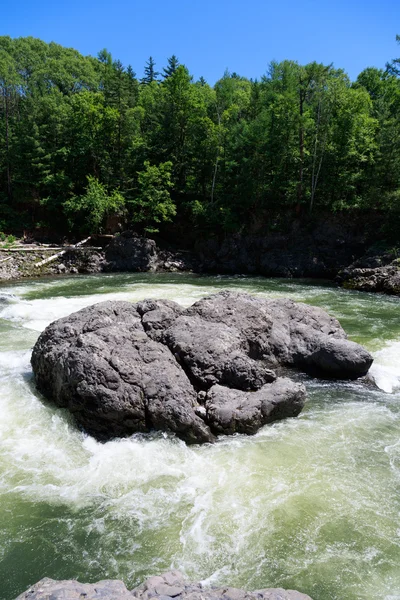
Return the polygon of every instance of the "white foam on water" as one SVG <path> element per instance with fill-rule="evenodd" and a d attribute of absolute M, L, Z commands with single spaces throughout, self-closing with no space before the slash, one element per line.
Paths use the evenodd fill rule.
<path fill-rule="evenodd" d="M 145 298 L 164 298 L 169 299 L 173 297 L 175 301 L 184 306 L 189 306 L 194 302 L 211 293 L 215 293 L 218 289 L 211 288 L 207 290 L 195 286 L 185 285 L 177 295 L 175 285 L 134 285 L 130 291 L 117 291 L 110 293 L 78 296 L 72 297 L 59 297 L 42 299 L 28 300 L 21 298 L 4 306 L 0 311 L 0 318 L 19 324 L 27 328 L 40 332 L 50 323 L 55 320 L 61 318 L 88 306 L 101 302 L 112 300 L 136 302 Z"/>
<path fill-rule="evenodd" d="M 0 381 L 3 376 L 8 376 L 11 374 L 16 375 L 20 375 L 23 373 L 29 373 L 31 369 L 30 366 L 30 362 L 31 352 L 23 350 L 24 351 L 10 351 L 0 352 Z"/>
<path fill-rule="evenodd" d="M 74 512 L 67 524 L 76 559 L 88 572 L 97 561 L 106 571 L 133 582 L 138 571 L 150 574 L 170 566 L 181 568 L 190 577 L 203 580 L 208 584 L 244 585 L 254 589 L 271 585 L 309 587 L 319 579 L 344 592 L 340 598 L 370 600 L 377 595 L 394 599 L 399 588 L 400 537 L 399 486 L 400 476 L 399 413 L 379 398 L 379 402 L 365 394 L 365 401 L 354 401 L 351 388 L 343 388 L 343 402 L 308 405 L 301 416 L 262 429 L 256 436 L 225 437 L 212 446 L 191 447 L 167 435 L 139 436 L 101 444 L 77 430 L 68 414 L 42 401 L 34 394 L 30 379 L 30 350 L 16 350 L 12 329 L 3 334 L 9 337 L 9 348 L 0 354 L 0 490 L 5 496 Z M 139 284 L 111 293 L 29 300 L 22 297 L 30 285 L 12 290 L 21 296 L 0 307 L 0 317 L 26 333 L 29 346 L 34 335 L 52 321 L 96 302 L 112 299 L 135 301 L 148 297 L 171 298 L 186 306 L 218 288 L 181 284 Z M 382 390 L 396 391 L 400 374 L 400 341 L 392 341 L 375 354 L 374 374 Z M 327 383 L 317 392 L 322 400 L 330 394 Z"/>
<path fill-rule="evenodd" d="M 400 341 L 397 340 L 389 342 L 380 350 L 374 353 L 374 362 L 370 370 L 370 372 L 379 388 L 388 393 L 392 393 L 400 389 Z"/>

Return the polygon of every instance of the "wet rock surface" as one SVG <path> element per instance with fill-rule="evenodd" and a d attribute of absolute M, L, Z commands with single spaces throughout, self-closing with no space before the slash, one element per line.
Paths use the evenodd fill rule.
<path fill-rule="evenodd" d="M 154 576 L 147 579 L 141 586 L 129 591 L 123 582 L 118 580 L 106 580 L 91 584 L 83 584 L 73 580 L 57 581 L 47 578 L 43 579 L 20 595 L 16 600 L 83 600 L 131 600 L 135 599 L 142 600 L 148 600 L 152 598 L 162 600 L 169 600 L 173 598 L 177 600 L 312 600 L 308 595 L 292 590 L 285 590 L 281 588 L 268 588 L 250 592 L 241 589 L 229 587 L 205 587 L 200 583 L 188 583 L 179 571 L 172 571 L 159 576 Z"/>
<path fill-rule="evenodd" d="M 196 394 L 187 377 L 167 347 L 150 339 L 143 330 L 140 317 L 134 305 L 126 302 L 106 302 L 88 308 L 51 324 L 40 337 L 34 349 L 32 363 L 38 389 L 60 406 L 68 409 L 87 432 L 99 439 L 106 439 L 154 429 L 172 431 L 187 442 L 205 442 L 214 440 L 210 430 L 194 412 Z"/>
<path fill-rule="evenodd" d="M 287 378 L 280 378 L 270 384 L 265 385 L 255 392 L 246 392 L 217 385 L 212 386 L 207 395 L 207 415 L 209 424 L 215 432 L 222 434 L 231 434 L 235 433 L 254 434 L 264 425 L 284 418 L 297 416 L 301 411 L 304 405 L 305 397 L 304 387 L 300 383 L 295 383 Z"/>
<path fill-rule="evenodd" d="M 285 299 L 269 300 L 242 293 L 224 291 L 199 301 L 187 309 L 167 300 L 146 300 L 135 305 L 127 302 L 104 302 L 84 309 L 49 325 L 40 336 L 33 350 L 32 363 L 37 387 L 44 396 L 70 411 L 83 429 L 100 440 L 154 430 L 172 432 L 188 443 L 213 442 L 215 434 L 254 433 L 266 423 L 298 415 L 304 406 L 306 393 L 303 385 L 279 376 L 280 371 L 294 369 L 330 378 L 355 379 L 366 374 L 373 360 L 364 348 L 348 340 L 338 321 L 320 309 Z"/>

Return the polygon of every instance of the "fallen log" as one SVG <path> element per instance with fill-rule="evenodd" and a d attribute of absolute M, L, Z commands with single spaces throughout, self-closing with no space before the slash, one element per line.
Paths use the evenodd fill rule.
<path fill-rule="evenodd" d="M 65 254 L 69 251 L 77 248 L 85 243 L 91 239 L 91 235 L 89 237 L 76 244 L 53 255 L 39 262 L 34 265 L 36 267 L 40 267 L 53 261 Z"/>

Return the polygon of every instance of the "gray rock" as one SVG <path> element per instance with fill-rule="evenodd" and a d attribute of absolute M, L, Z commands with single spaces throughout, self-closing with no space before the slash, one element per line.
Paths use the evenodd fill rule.
<path fill-rule="evenodd" d="M 267 382 L 273 381 L 276 377 L 275 373 L 266 367 L 260 362 L 255 360 L 249 355 L 245 339 L 241 332 L 233 326 L 228 326 L 223 322 L 209 321 L 196 314 L 191 314 L 178 317 L 172 325 L 164 332 L 163 340 L 184 366 L 194 382 L 199 386 L 206 389 L 217 383 L 240 389 L 258 389 Z"/>
<path fill-rule="evenodd" d="M 214 441 L 208 426 L 195 413 L 196 395 L 188 379 L 168 348 L 150 339 L 143 330 L 140 317 L 134 305 L 126 302 L 105 302 L 82 310 L 52 324 L 43 332 L 35 346 L 32 356 L 32 364 L 38 389 L 46 396 L 52 398 L 59 406 L 68 408 L 79 424 L 89 433 L 101 440 L 154 429 L 172 431 L 188 443 Z"/>
<path fill-rule="evenodd" d="M 354 263 L 339 273 L 337 277 L 337 282 L 341 284 L 344 288 L 362 291 L 383 293 L 400 296 L 400 260 L 393 255 L 387 254 L 380 256 L 367 256 Z"/>
<path fill-rule="evenodd" d="M 175 322 L 176 318 L 183 313 L 183 308 L 173 301 L 165 300 L 157 300 L 147 299 L 137 304 L 137 312 L 141 315 L 143 327 L 149 337 L 156 341 L 162 341 L 165 329 L 173 323 Z"/>
<path fill-rule="evenodd" d="M 119 235 L 115 236 L 105 250 L 105 261 L 104 270 L 109 271 L 167 271 L 172 272 L 192 270 L 197 267 L 198 262 L 195 257 L 191 252 L 174 249 L 168 249 L 163 247 L 159 247 L 154 240 L 140 236 L 130 231 L 124 231 Z"/>
<path fill-rule="evenodd" d="M 166 330 L 162 339 L 179 358 L 188 372 L 198 384 L 208 387 L 217 383 L 245 390 L 257 389 L 277 378 L 272 370 L 280 366 L 291 367 L 324 376 L 345 379 L 355 379 L 366 374 L 373 360 L 370 354 L 359 345 L 349 341 L 339 322 L 321 309 L 286 299 L 267 300 L 242 293 L 224 291 L 199 301 L 180 315 Z"/>
<path fill-rule="evenodd" d="M 74 580 L 56 581 L 48 578 L 44 578 L 19 596 L 16 600 L 114 600 L 132 600 L 132 595 L 127 589 L 124 583 L 118 580 L 106 580 L 93 584 L 83 584 Z"/>
<path fill-rule="evenodd" d="M 213 442 L 215 433 L 254 433 L 261 426 L 275 420 L 299 414 L 304 404 L 305 392 L 303 387 L 276 376 L 274 369 L 293 368 L 329 377 L 353 379 L 365 375 L 373 359 L 360 345 L 348 341 L 338 321 L 320 309 L 286 300 L 269 300 L 231 292 L 222 292 L 197 302 L 186 311 L 174 302 L 163 300 L 146 300 L 135 305 L 125 302 L 105 302 L 82 310 L 52 324 L 40 335 L 32 353 L 32 365 L 38 389 L 48 398 L 71 412 L 80 426 L 100 440 L 153 430 L 170 431 L 189 443 Z M 200 405 L 205 403 L 205 412 Z"/>
<path fill-rule="evenodd" d="M 115 236 L 105 250 L 105 258 L 107 262 L 106 270 L 117 271 L 150 271 L 156 269 L 157 257 L 157 247 L 155 241 L 147 238 L 141 237 L 131 232 L 123 232 L 120 236 Z"/>
<path fill-rule="evenodd" d="M 230 587 L 212 588 L 204 588 L 201 583 L 189 583 L 185 581 L 183 575 L 178 571 L 173 571 L 160 576 L 150 577 L 140 586 L 129 592 L 122 581 L 105 580 L 94 584 L 82 584 L 75 581 L 57 581 L 45 578 L 20 595 L 16 600 L 131 600 L 135 598 L 141 600 L 149 600 L 153 598 L 160 600 L 167 600 L 172 597 L 181 600 L 312 600 L 308 595 L 292 590 L 285 590 L 281 588 L 268 588 L 252 592 Z"/>
<path fill-rule="evenodd" d="M 297 416 L 301 411 L 305 403 L 306 393 L 305 387 L 286 378 L 280 378 L 274 382 L 266 385 L 254 392 L 245 392 L 228 388 L 218 385 L 213 386 L 208 392 L 206 402 L 207 420 L 213 431 L 223 434 L 243 433 L 248 434 L 254 434 L 264 425 L 284 418 Z"/>

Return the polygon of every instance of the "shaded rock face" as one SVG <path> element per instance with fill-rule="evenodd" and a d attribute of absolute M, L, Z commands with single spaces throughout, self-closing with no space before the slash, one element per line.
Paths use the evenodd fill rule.
<path fill-rule="evenodd" d="M 173 272 L 193 270 L 197 267 L 197 262 L 191 253 L 182 251 L 163 249 L 159 248 L 154 240 L 140 236 L 130 231 L 125 231 L 114 238 L 106 248 L 104 254 L 105 262 L 103 266 L 103 271 L 130 271 L 134 272 L 157 271 L 166 271 Z"/>
<path fill-rule="evenodd" d="M 105 251 L 105 258 L 108 264 L 106 270 L 131 271 L 143 271 L 156 270 L 157 266 L 157 247 L 155 241 L 150 239 L 134 235 L 129 232 L 125 232 L 119 236 L 114 237 L 112 241 L 107 247 Z"/>
<path fill-rule="evenodd" d="M 250 592 L 240 589 L 228 587 L 219 587 L 204 588 L 201 583 L 188 583 L 179 571 L 172 571 L 159 576 L 149 577 L 141 586 L 129 591 L 121 580 L 106 580 L 93 584 L 82 584 L 76 581 L 57 581 L 47 578 L 43 579 L 19 596 L 16 600 L 71 600 L 132 600 L 136 599 L 143 600 L 157 599 L 164 600 L 169 600 L 173 598 L 177 600 L 312 600 L 308 595 L 292 590 L 285 590 L 281 588 L 269 588 Z"/>
<path fill-rule="evenodd" d="M 135 305 L 125 302 L 105 302 L 89 307 L 51 324 L 39 337 L 32 354 L 32 365 L 38 389 L 59 406 L 69 409 L 80 426 L 100 440 L 153 430 L 170 431 L 189 443 L 213 442 L 215 434 L 254 433 L 262 426 L 282 418 L 297 416 L 302 410 L 306 396 L 304 386 L 276 374 L 284 367 L 342 379 L 353 379 L 366 374 L 372 362 L 371 356 L 360 346 L 348 340 L 338 321 L 320 309 L 286 300 L 268 300 L 231 292 L 222 292 L 204 299 L 185 310 L 174 302 L 163 300 L 146 300 Z"/>
<path fill-rule="evenodd" d="M 361 226 L 357 227 L 350 223 L 334 223 L 331 218 L 318 223 L 311 228 L 306 228 L 293 221 L 291 233 L 268 232 L 263 235 L 246 235 L 236 234 L 219 241 L 215 238 L 198 241 L 195 247 L 202 264 L 203 272 L 246 273 L 255 273 L 270 277 L 290 277 L 334 278 L 337 273 L 366 251 L 365 232 Z"/>

